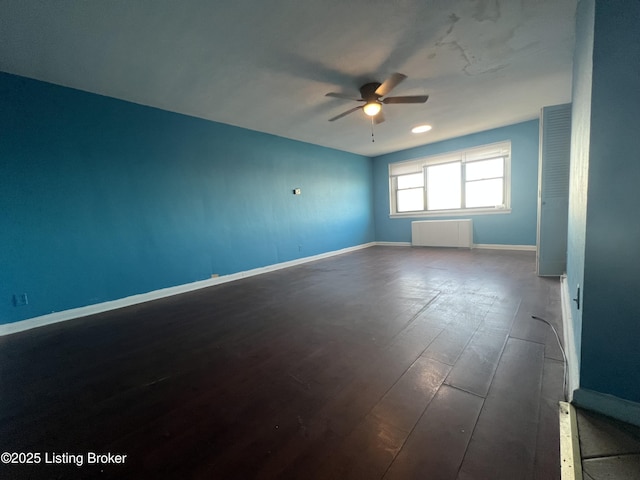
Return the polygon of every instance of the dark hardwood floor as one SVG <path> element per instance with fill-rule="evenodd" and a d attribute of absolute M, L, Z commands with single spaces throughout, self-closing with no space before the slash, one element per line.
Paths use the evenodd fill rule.
<path fill-rule="evenodd" d="M 559 480 L 559 448 L 557 402 L 562 399 L 563 368 L 561 351 L 549 326 L 530 317 L 535 314 L 553 323 L 562 334 L 558 280 L 536 277 L 534 252 L 385 247 L 375 247 L 178 296 L 0 338 L 0 452 L 39 452 L 42 462 L 28 465 L 0 464 L 0 478 L 355 479 Z M 125 464 L 87 465 L 88 452 L 126 454 Z M 45 454 L 77 454 L 84 463 L 45 463 Z"/>

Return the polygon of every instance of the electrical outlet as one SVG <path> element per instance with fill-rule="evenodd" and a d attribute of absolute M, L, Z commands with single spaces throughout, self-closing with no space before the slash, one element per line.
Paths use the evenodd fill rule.
<path fill-rule="evenodd" d="M 219 274 L 215 273 L 213 274 L 211 274 L 211 278 L 218 278 L 219 276 Z"/>
<path fill-rule="evenodd" d="M 28 305 L 28 298 L 27 293 L 22 293 L 20 294 L 14 294 L 13 297 L 13 304 L 15 307 L 24 306 Z"/>
<path fill-rule="evenodd" d="M 293 194 L 295 195 L 299 195 L 301 194 L 301 190 L 300 188 L 296 188 L 293 190 Z"/>

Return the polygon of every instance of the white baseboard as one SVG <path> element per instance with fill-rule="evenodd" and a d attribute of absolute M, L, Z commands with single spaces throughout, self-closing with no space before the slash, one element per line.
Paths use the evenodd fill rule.
<path fill-rule="evenodd" d="M 245 271 L 190 283 L 139 294 L 119 299 L 48 314 L 12 323 L 0 325 L 0 337 L 48 325 L 121 308 L 200 289 L 286 268 L 370 247 L 376 245 L 376 241 L 365 244 L 280 263 Z"/>
<path fill-rule="evenodd" d="M 405 247 L 409 247 L 411 246 L 411 242 L 375 242 L 375 245 L 380 246 L 392 246 Z"/>
<path fill-rule="evenodd" d="M 472 248 L 483 249 L 505 250 L 526 251 L 536 251 L 536 245 L 514 245 L 492 244 L 474 244 Z"/>
<path fill-rule="evenodd" d="M 563 333 L 565 352 L 567 359 L 567 395 L 568 401 L 572 401 L 573 397 L 573 392 L 579 388 L 579 362 L 575 340 L 574 328 L 571 310 L 571 298 L 569 292 L 568 284 L 566 275 L 562 275 L 560 283 L 561 304 Z"/>
<path fill-rule="evenodd" d="M 640 403 L 631 402 L 612 395 L 609 395 L 583 388 L 580 388 L 574 392 L 573 403 L 579 407 L 600 413 L 624 422 L 640 426 Z"/>
<path fill-rule="evenodd" d="M 505 250 L 526 251 L 536 251 L 536 245 L 515 245 L 493 244 L 473 244 L 472 248 L 483 249 Z M 374 243 L 375 245 L 384 246 L 412 246 L 412 242 L 385 242 L 379 241 Z M 435 248 L 441 248 L 439 247 L 432 247 Z"/>

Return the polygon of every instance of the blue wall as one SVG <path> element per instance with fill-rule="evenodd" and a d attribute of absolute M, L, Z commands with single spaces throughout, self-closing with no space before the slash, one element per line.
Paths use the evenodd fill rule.
<path fill-rule="evenodd" d="M 450 218 L 473 218 L 474 244 L 528 245 L 536 245 L 539 130 L 539 121 L 535 120 L 506 127 L 491 130 L 401 151 L 374 158 L 374 209 L 377 241 L 400 242 L 411 242 L 411 220 L 423 220 L 427 218 L 389 218 L 389 181 L 388 164 L 508 140 L 512 141 L 512 152 L 511 169 L 512 173 L 511 196 L 511 214 L 472 215 L 465 217 L 458 216 Z"/>
<path fill-rule="evenodd" d="M 576 21 L 576 45 L 574 55 L 572 95 L 572 126 L 571 149 L 570 186 L 567 244 L 567 283 L 571 298 L 576 298 L 578 286 L 581 286 L 581 296 L 584 291 L 584 271 L 586 232 L 587 198 L 589 171 L 589 154 L 591 123 L 591 103 L 593 52 L 594 0 L 581 0 L 577 6 Z M 577 309 L 577 302 L 571 302 L 571 312 L 578 367 L 580 368 L 582 327 L 582 309 Z"/>
<path fill-rule="evenodd" d="M 0 317 L 1 324 L 209 278 L 213 273 L 224 275 L 374 241 L 374 223 L 372 213 L 372 163 L 369 158 L 202 120 L 6 74 L 0 74 Z M 12 296 L 27 292 L 29 305 L 13 306 Z M 301 187 L 302 195 L 294 196 L 291 189 Z"/>
<path fill-rule="evenodd" d="M 640 103 L 640 4 L 637 0 L 597 1 L 595 3 L 589 168 L 584 275 L 584 306 L 582 314 L 582 340 L 581 387 L 620 397 L 640 403 L 640 188 L 640 136 L 638 132 L 638 114 Z"/>

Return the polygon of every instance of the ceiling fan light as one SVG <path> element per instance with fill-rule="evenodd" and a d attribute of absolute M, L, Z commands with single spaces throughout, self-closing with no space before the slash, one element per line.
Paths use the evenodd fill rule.
<path fill-rule="evenodd" d="M 369 116 L 374 116 L 378 114 L 381 110 L 381 104 L 378 102 L 374 101 L 366 104 L 365 105 L 363 109 L 365 114 Z"/>

